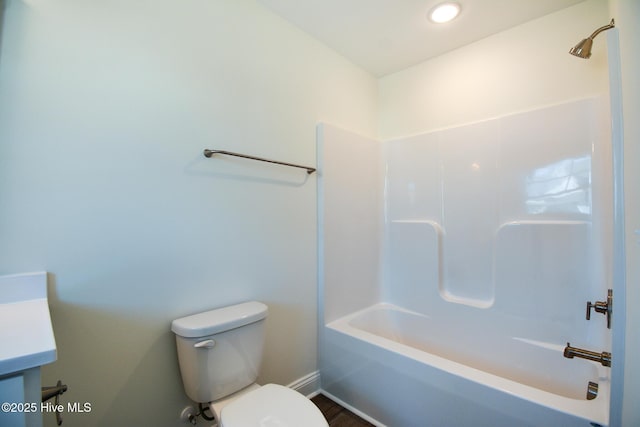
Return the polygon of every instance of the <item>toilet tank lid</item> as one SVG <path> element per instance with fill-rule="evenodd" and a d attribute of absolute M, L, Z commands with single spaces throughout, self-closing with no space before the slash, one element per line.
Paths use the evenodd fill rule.
<path fill-rule="evenodd" d="M 177 335 L 188 338 L 201 337 L 223 332 L 262 320 L 267 316 L 268 308 L 265 304 L 255 301 L 235 305 L 212 310 L 184 317 L 177 319 L 172 322 L 171 330 Z"/>

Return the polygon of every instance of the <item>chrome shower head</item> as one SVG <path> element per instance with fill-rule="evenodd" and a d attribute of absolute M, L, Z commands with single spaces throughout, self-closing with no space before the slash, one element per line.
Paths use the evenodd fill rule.
<path fill-rule="evenodd" d="M 586 59 L 590 58 L 591 54 L 591 50 L 593 43 L 593 39 L 601 32 L 614 28 L 614 20 L 613 18 L 609 24 L 599 28 L 591 34 L 588 38 L 584 39 L 575 46 L 569 50 L 569 53 L 575 56 Z"/>
<path fill-rule="evenodd" d="M 588 38 L 584 39 L 575 46 L 570 49 L 569 53 L 575 56 L 586 59 L 590 58 L 591 54 L 591 50 L 593 43 L 593 38 Z"/>

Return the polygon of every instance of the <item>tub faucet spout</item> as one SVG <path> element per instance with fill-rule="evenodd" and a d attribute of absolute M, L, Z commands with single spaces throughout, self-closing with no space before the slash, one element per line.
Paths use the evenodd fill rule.
<path fill-rule="evenodd" d="M 611 353 L 607 352 L 603 352 L 599 353 L 575 347 L 571 347 L 570 343 L 568 343 L 564 350 L 564 357 L 568 358 L 572 358 L 577 357 L 598 362 L 607 367 L 611 367 Z"/>

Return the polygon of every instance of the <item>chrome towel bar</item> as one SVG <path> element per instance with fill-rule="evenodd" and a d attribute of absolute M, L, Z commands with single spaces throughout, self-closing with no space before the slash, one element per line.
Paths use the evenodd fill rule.
<path fill-rule="evenodd" d="M 210 158 L 215 154 L 220 154 L 227 155 L 255 160 L 265 162 L 298 168 L 306 169 L 308 175 L 316 171 L 316 169 L 311 167 L 305 166 L 289 163 L 272 160 L 258 157 L 246 155 L 228 151 L 222 150 L 213 150 L 205 149 L 203 153 L 205 157 Z"/>

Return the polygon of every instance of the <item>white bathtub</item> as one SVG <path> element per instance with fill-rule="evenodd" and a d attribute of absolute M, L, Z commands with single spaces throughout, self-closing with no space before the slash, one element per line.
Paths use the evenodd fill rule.
<path fill-rule="evenodd" d="M 569 359 L 563 357 L 564 343 L 547 343 L 528 340 L 524 337 L 503 337 L 488 330 L 478 334 L 473 326 L 451 322 L 438 326 L 431 318 L 388 304 L 378 304 L 329 323 L 322 332 L 325 346 L 321 355 L 324 359 L 323 389 L 335 398 L 367 415 L 378 424 L 401 427 L 422 426 L 486 426 L 585 427 L 608 424 L 609 378 L 608 369 L 596 363 L 577 358 Z M 598 384 L 598 396 L 592 400 L 585 399 L 589 380 Z"/>

